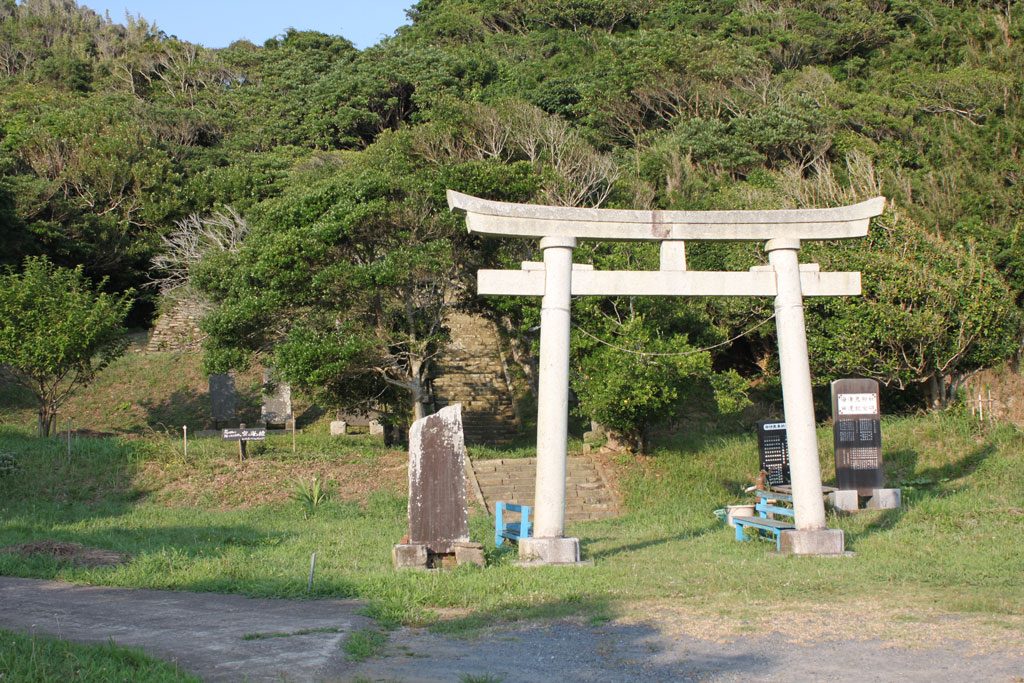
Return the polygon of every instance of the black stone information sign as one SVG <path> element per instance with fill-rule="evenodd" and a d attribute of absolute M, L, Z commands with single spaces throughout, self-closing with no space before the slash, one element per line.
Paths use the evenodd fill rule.
<path fill-rule="evenodd" d="M 834 420 L 834 442 L 837 488 L 841 490 L 857 490 L 860 495 L 871 495 L 873 489 L 884 488 L 884 476 L 882 467 L 879 386 L 876 381 L 867 379 L 842 379 L 832 382 L 832 405 Z"/>
<path fill-rule="evenodd" d="M 222 437 L 224 440 L 237 441 L 261 441 L 266 439 L 267 428 L 229 428 L 222 430 Z"/>
<path fill-rule="evenodd" d="M 778 421 L 762 421 L 757 423 L 760 455 L 760 468 L 768 473 L 768 483 L 772 486 L 787 485 L 791 483 L 786 423 Z"/>

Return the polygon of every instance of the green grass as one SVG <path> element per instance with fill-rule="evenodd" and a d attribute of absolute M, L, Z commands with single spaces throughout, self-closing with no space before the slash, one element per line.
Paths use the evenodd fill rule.
<path fill-rule="evenodd" d="M 199 679 L 185 674 L 175 667 L 148 657 L 138 650 L 108 645 L 83 645 L 44 637 L 20 635 L 0 629 L 0 679 L 5 683 L 47 683 L 51 681 L 68 680 L 102 683 L 131 683 L 198 682 Z"/>
<path fill-rule="evenodd" d="M 346 655 L 346 659 L 351 662 L 358 662 L 381 655 L 388 640 L 387 634 L 377 629 L 371 629 L 354 630 L 346 639 L 343 645 L 343 649 Z"/>
<path fill-rule="evenodd" d="M 0 547 L 48 538 L 130 553 L 131 562 L 111 568 L 81 568 L 47 558 L 0 554 L 0 574 L 52 578 L 92 584 L 303 598 L 312 551 L 318 556 L 314 596 L 363 598 L 383 626 L 430 623 L 450 633 L 469 632 L 496 620 L 580 615 L 595 624 L 616 616 L 638 601 L 659 601 L 725 615 L 808 600 L 823 606 L 859 600 L 996 616 L 1024 614 L 1024 557 L 1017 542 L 1024 531 L 1024 437 L 1010 426 L 981 430 L 965 415 L 949 413 L 886 420 L 882 429 L 890 483 L 904 485 L 904 508 L 829 519 L 829 525 L 844 529 L 854 557 L 847 559 L 777 557 L 768 543 L 734 543 L 731 532 L 714 519 L 712 510 L 743 499 L 742 489 L 757 471 L 754 435 L 723 435 L 697 429 L 657 444 L 651 457 L 623 456 L 628 513 L 619 518 L 571 526 L 593 568 L 518 568 L 513 551 L 494 549 L 492 521 L 480 512 L 471 517 L 471 536 L 486 543 L 488 568 L 465 566 L 447 572 L 394 572 L 389 551 L 405 532 L 406 500 L 388 492 L 373 493 L 363 505 L 335 498 L 322 504 L 315 517 L 303 519 L 299 505 L 288 500 L 245 508 L 200 495 L 191 500 L 167 500 L 148 490 L 142 469 L 157 462 L 166 477 L 189 476 L 199 470 L 232 472 L 224 464 L 231 447 L 213 439 L 190 449 L 187 464 L 174 442 L 155 438 L 82 440 L 74 458 L 68 462 L 62 441 L 33 439 L 24 428 L 0 427 L 0 451 L 15 453 L 19 468 L 0 479 Z M 300 468 L 331 460 L 374 464 L 386 452 L 382 446 L 307 434 L 293 456 L 289 440 L 271 441 L 256 458 L 293 461 Z M 832 477 L 830 432 L 820 431 L 823 473 Z M 437 608 L 450 608 L 443 620 L 437 621 Z"/>

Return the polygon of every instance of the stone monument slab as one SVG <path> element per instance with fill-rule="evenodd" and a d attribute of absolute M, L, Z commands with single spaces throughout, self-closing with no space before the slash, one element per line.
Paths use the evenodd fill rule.
<path fill-rule="evenodd" d="M 277 381 L 273 377 L 272 369 L 265 369 L 263 373 L 263 400 L 261 408 L 261 421 L 268 425 L 284 425 L 293 418 L 291 395 L 291 388 L 289 384 Z"/>
<path fill-rule="evenodd" d="M 881 489 L 884 485 L 884 475 L 882 465 L 879 384 L 873 379 L 840 379 L 832 383 L 832 404 L 834 420 L 834 441 L 837 490 L 856 490 L 859 496 L 871 496 L 874 489 Z"/>
<path fill-rule="evenodd" d="M 757 422 L 760 459 L 760 469 L 768 473 L 768 484 L 772 486 L 789 485 L 791 481 L 787 435 L 785 422 L 777 420 L 769 420 Z"/>
<path fill-rule="evenodd" d="M 237 394 L 234 377 L 229 374 L 211 374 L 209 378 L 209 393 L 211 404 L 211 417 L 216 423 L 233 421 L 236 417 L 237 405 Z"/>
<path fill-rule="evenodd" d="M 433 555 L 454 554 L 457 544 L 469 542 L 468 510 L 466 495 L 465 464 L 466 457 L 460 404 L 456 404 L 415 422 L 409 432 L 409 501 L 408 505 L 409 543 L 423 545 Z"/>

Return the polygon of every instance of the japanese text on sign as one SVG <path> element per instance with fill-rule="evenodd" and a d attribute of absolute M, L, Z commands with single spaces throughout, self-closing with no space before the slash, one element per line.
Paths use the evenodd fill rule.
<path fill-rule="evenodd" d="M 873 393 L 852 393 L 848 394 L 839 394 L 837 398 L 838 415 L 875 415 L 879 413 L 878 400 L 877 394 Z"/>

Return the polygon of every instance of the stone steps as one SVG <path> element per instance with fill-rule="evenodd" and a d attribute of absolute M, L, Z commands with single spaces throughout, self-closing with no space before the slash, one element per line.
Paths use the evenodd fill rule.
<path fill-rule="evenodd" d="M 438 409 L 456 403 L 462 403 L 465 441 L 470 444 L 503 444 L 512 441 L 519 433 L 520 425 L 505 377 L 505 371 L 501 361 L 500 340 L 496 329 L 492 322 L 483 317 L 462 313 L 451 313 L 445 321 L 451 332 L 450 343 L 437 362 L 438 372 L 432 383 L 435 404 Z"/>
<path fill-rule="evenodd" d="M 534 497 L 536 470 L 536 458 L 477 461 L 472 462 L 473 475 L 491 514 L 497 501 L 534 506 Z M 588 458 L 574 457 L 568 459 L 566 489 L 566 521 L 571 522 L 605 518 L 616 516 L 619 511 L 618 501 L 613 491 L 609 489 L 597 465 Z"/>

